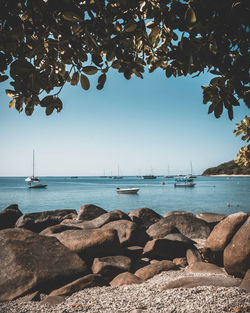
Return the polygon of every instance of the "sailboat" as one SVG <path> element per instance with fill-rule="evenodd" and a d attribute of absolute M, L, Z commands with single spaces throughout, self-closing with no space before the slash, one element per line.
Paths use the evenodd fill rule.
<path fill-rule="evenodd" d="M 122 179 L 123 177 L 124 176 L 120 176 L 119 173 L 119 165 L 118 167 L 118 172 L 117 176 L 113 176 L 110 178 L 115 179 Z"/>
<path fill-rule="evenodd" d="M 32 181 L 33 182 L 35 183 L 40 182 L 40 178 L 35 176 L 34 174 L 35 164 L 35 153 L 33 149 L 33 172 L 32 176 L 27 177 L 25 180 L 25 181 L 29 183 L 28 184 L 30 189 L 33 188 L 45 188 L 48 186 L 44 184 L 38 184 L 32 185 Z"/>
<path fill-rule="evenodd" d="M 188 178 L 189 178 L 193 179 L 191 178 L 197 178 L 197 176 L 193 175 L 192 172 L 192 161 L 190 161 L 190 164 L 191 172 L 188 176 L 187 174 Z"/>

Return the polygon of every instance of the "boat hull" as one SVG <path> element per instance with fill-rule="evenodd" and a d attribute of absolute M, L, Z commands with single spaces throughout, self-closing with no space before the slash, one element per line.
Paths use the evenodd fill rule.
<path fill-rule="evenodd" d="M 117 188 L 116 191 L 118 194 L 137 194 L 139 190 L 139 188 L 125 188 L 123 189 Z"/>
<path fill-rule="evenodd" d="M 176 183 L 175 182 L 174 187 L 194 187 L 195 185 L 195 183 Z"/>
<path fill-rule="evenodd" d="M 47 188 L 47 185 L 43 184 L 40 184 L 36 185 L 31 185 L 30 184 L 29 189 L 42 189 Z"/>

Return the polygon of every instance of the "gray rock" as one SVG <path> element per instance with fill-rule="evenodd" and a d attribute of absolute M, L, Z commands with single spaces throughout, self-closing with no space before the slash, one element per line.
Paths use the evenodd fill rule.
<path fill-rule="evenodd" d="M 236 233 L 229 244 L 227 246 L 224 251 L 223 258 L 225 270 L 226 270 L 228 274 L 233 275 L 239 277 L 244 277 L 245 274 L 250 267 L 250 215 L 245 222 Z"/>
<path fill-rule="evenodd" d="M 51 296 L 68 296 L 80 290 L 82 290 L 88 288 L 100 286 L 104 286 L 106 284 L 102 276 L 98 274 L 89 274 L 61 287 L 61 288 L 54 290 L 48 295 Z"/>
<path fill-rule="evenodd" d="M 140 223 L 140 225 L 146 228 L 147 228 L 151 225 L 159 221 L 159 220 L 163 217 L 151 209 L 147 208 L 140 208 L 129 212 L 129 214 L 130 218 L 135 217 L 137 217 L 137 223 Z"/>
<path fill-rule="evenodd" d="M 104 225 L 101 229 L 114 229 L 117 231 L 120 242 L 122 246 L 130 246 L 135 245 L 144 246 L 146 243 L 150 238 L 143 227 L 141 227 L 137 224 L 127 220 L 117 220 L 119 221 L 114 221 Z"/>
<path fill-rule="evenodd" d="M 0 229 L 12 228 L 14 227 L 16 222 L 18 219 L 18 218 L 22 216 L 22 212 L 18 209 L 18 205 L 16 204 L 12 204 L 0 212 Z"/>
<path fill-rule="evenodd" d="M 205 286 L 226 287 L 237 287 L 239 286 L 241 281 L 238 279 L 228 276 L 221 275 L 218 275 L 214 276 L 205 276 L 185 277 L 174 280 L 170 282 L 165 286 L 164 286 L 163 290 L 166 290 L 176 288 L 192 288 L 200 286 Z"/>
<path fill-rule="evenodd" d="M 75 252 L 85 260 L 90 261 L 96 257 L 100 257 L 120 254 L 120 250 L 121 248 L 118 236 L 116 230 L 110 229 L 82 229 L 78 230 L 68 230 L 58 234 L 50 235 L 55 237 L 64 245 L 70 250 Z"/>
<path fill-rule="evenodd" d="M 97 274 L 101 274 L 105 279 L 109 283 L 114 277 L 123 272 L 130 272 L 132 264 L 131 260 L 129 257 L 123 256 L 106 256 L 108 257 L 96 258 L 95 258 L 93 263 L 92 266 L 92 272 Z"/>
<path fill-rule="evenodd" d="M 86 221 L 92 220 L 98 217 L 103 214 L 107 213 L 107 211 L 102 208 L 97 206 L 93 204 L 87 204 L 82 206 L 81 206 L 78 213 L 77 220 Z"/>
<path fill-rule="evenodd" d="M 14 228 L 0 231 L 0 278 L 0 301 L 11 300 L 35 290 L 42 291 L 56 288 L 76 278 L 88 273 L 88 269 L 84 261 L 76 254 L 72 252 L 58 241 L 56 238 L 42 236 L 24 229 Z"/>
<path fill-rule="evenodd" d="M 146 266 L 140 269 L 135 272 L 135 275 L 145 281 L 149 279 L 163 271 L 175 270 L 179 268 L 171 261 L 165 260 L 162 261 L 159 261 L 152 264 Z"/>
<path fill-rule="evenodd" d="M 41 232 L 43 230 L 48 227 L 59 224 L 65 219 L 68 219 L 73 214 L 77 215 L 75 210 L 51 210 L 53 211 L 48 211 L 32 213 L 28 213 L 21 216 L 16 222 L 16 227 L 23 228 L 30 230 L 37 233 Z"/>
<path fill-rule="evenodd" d="M 135 284 L 139 284 L 143 282 L 144 281 L 135 275 L 129 272 L 125 272 L 116 276 L 110 283 L 111 287 L 116 286 L 128 285 Z"/>

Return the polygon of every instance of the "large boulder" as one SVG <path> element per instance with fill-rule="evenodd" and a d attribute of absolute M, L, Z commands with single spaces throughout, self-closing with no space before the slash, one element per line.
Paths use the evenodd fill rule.
<path fill-rule="evenodd" d="M 193 249 L 188 249 L 186 252 L 186 257 L 188 265 L 190 265 L 197 262 L 202 262 L 202 257 L 199 251 L 199 250 L 194 247 Z"/>
<path fill-rule="evenodd" d="M 165 260 L 162 261 L 158 261 L 144 267 L 140 269 L 135 272 L 135 275 L 140 278 L 144 281 L 149 279 L 163 271 L 176 270 L 179 268 L 171 261 Z"/>
<path fill-rule="evenodd" d="M 173 214 L 165 217 L 160 220 L 156 223 L 152 225 L 148 228 L 147 232 L 151 237 L 156 238 L 162 238 L 170 233 L 174 233 L 177 232 L 172 229 L 177 229 L 181 233 L 186 236 L 190 238 L 207 238 L 210 232 L 210 228 L 208 224 L 204 221 L 195 217 L 193 214 L 187 213 L 180 214 Z"/>
<path fill-rule="evenodd" d="M 54 290 L 48 295 L 51 296 L 68 296 L 74 293 L 84 289 L 93 287 L 104 286 L 106 283 L 101 275 L 97 274 L 89 274 L 61 287 L 61 288 Z"/>
<path fill-rule="evenodd" d="M 55 238 L 43 236 L 39 235 L 28 230 L 16 228 L 0 230 L 0 301 L 11 300 L 35 290 L 52 290 L 60 286 L 88 273 L 88 269 L 84 261 L 78 255 L 71 251 L 63 245 Z"/>
<path fill-rule="evenodd" d="M 226 287 L 237 287 L 239 286 L 241 281 L 239 279 L 224 275 L 215 275 L 213 276 L 210 274 L 211 275 L 184 277 L 180 278 L 176 280 L 171 281 L 166 285 L 162 289 L 165 290 L 176 288 L 192 288 L 200 286 L 205 286 Z"/>
<path fill-rule="evenodd" d="M 237 212 L 239 213 L 232 214 L 223 219 L 220 223 L 216 225 L 210 234 L 206 241 L 204 248 L 204 253 L 206 258 L 211 262 L 221 265 L 223 264 L 223 251 L 242 224 L 247 220 L 248 214 L 243 212 Z"/>
<path fill-rule="evenodd" d="M 223 274 L 225 273 L 223 269 L 223 268 L 217 266 L 217 265 L 210 263 L 200 262 L 196 262 L 191 264 L 190 264 L 187 269 L 188 272 L 193 273 L 201 273 L 218 274 Z"/>
<path fill-rule="evenodd" d="M 139 284 L 143 282 L 144 281 L 135 275 L 129 272 L 125 272 L 116 276 L 110 283 L 110 284 L 112 287 L 117 286 L 128 285 L 135 284 Z"/>
<path fill-rule="evenodd" d="M 250 267 L 250 215 L 245 222 L 236 233 L 229 244 L 227 246 L 224 251 L 223 258 L 225 270 L 226 270 L 228 274 L 241 277 L 244 277 L 245 274 Z"/>
<path fill-rule="evenodd" d="M 120 220 L 130 220 L 129 216 L 123 212 L 119 210 L 115 210 L 110 212 L 100 215 L 100 216 L 89 221 L 73 220 L 65 220 L 61 223 L 71 226 L 76 226 L 82 229 L 90 229 L 99 228 L 108 223 L 113 221 Z"/>
<path fill-rule="evenodd" d="M 136 217 L 137 222 L 141 224 L 143 227 L 147 228 L 151 225 L 159 221 L 159 220 L 163 217 L 151 209 L 147 208 L 138 208 L 140 209 L 136 209 L 130 212 L 129 213 L 130 218 Z"/>
<path fill-rule="evenodd" d="M 102 208 L 97 206 L 93 204 L 88 204 L 81 206 L 78 213 L 77 219 L 83 221 L 87 221 L 92 220 L 98 217 L 103 214 L 107 213 L 107 211 Z"/>
<path fill-rule="evenodd" d="M 152 240 L 147 242 L 147 243 L 144 248 L 143 252 L 143 256 L 151 258 L 162 259 L 166 259 L 171 260 L 175 258 L 184 257 L 186 256 L 186 251 L 189 249 L 193 248 L 193 245 L 188 243 L 183 242 L 174 240 L 162 239 L 154 239 Z"/>
<path fill-rule="evenodd" d="M 128 246 L 135 245 L 144 246 L 146 243 L 150 238 L 143 227 L 131 221 L 125 220 L 117 220 L 119 221 L 114 221 L 104 225 L 101 229 L 114 229 L 117 231 L 120 242 L 122 246 Z"/>
<path fill-rule="evenodd" d="M 212 213 L 208 212 L 209 213 L 203 212 L 205 213 L 200 213 L 195 215 L 196 217 L 201 219 L 208 223 L 210 227 L 211 231 L 213 229 L 215 225 L 222 221 L 227 215 L 225 214 Z"/>
<path fill-rule="evenodd" d="M 72 251 L 76 252 L 80 256 L 87 261 L 92 261 L 93 258 L 120 254 L 120 244 L 119 239 L 115 230 L 111 229 L 89 229 L 85 230 L 81 229 L 79 230 L 68 230 L 61 233 L 50 235 L 56 237 L 59 241 Z"/>
<path fill-rule="evenodd" d="M 250 270 L 249 268 L 245 275 L 241 283 L 240 288 L 241 288 L 249 292 L 250 294 Z"/>
<path fill-rule="evenodd" d="M 55 234 L 63 232 L 67 230 L 77 230 L 82 229 L 75 226 L 72 226 L 60 224 L 57 225 L 52 226 L 45 228 L 42 232 L 41 230 L 40 235 L 43 235 L 48 236 L 52 234 Z"/>
<path fill-rule="evenodd" d="M 131 260 L 129 257 L 123 256 L 107 256 L 109 257 L 95 258 L 93 263 L 92 266 L 92 271 L 93 273 L 102 275 L 107 282 L 110 282 L 114 277 L 123 272 L 130 272 L 132 264 Z"/>
<path fill-rule="evenodd" d="M 41 232 L 41 231 L 50 226 L 56 225 L 61 223 L 64 219 L 72 218 L 72 216 L 76 215 L 76 211 L 74 210 L 51 210 L 53 211 L 48 211 L 32 213 L 28 213 L 23 215 L 18 219 L 16 223 L 16 227 L 23 228 L 30 230 L 37 233 Z"/>
<path fill-rule="evenodd" d="M 18 209 L 18 205 L 16 204 L 12 204 L 0 212 L 0 230 L 8 228 L 12 228 L 14 227 L 16 222 L 18 219 L 18 218 L 22 216 L 22 212 Z"/>

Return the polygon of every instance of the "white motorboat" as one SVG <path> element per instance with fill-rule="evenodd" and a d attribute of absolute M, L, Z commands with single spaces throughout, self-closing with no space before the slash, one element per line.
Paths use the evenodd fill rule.
<path fill-rule="evenodd" d="M 34 173 L 35 163 L 35 158 L 34 149 L 33 151 L 33 172 L 32 176 L 30 176 L 25 179 L 25 181 L 30 183 L 31 182 L 40 182 L 40 178 L 36 177 L 35 177 Z"/>
<path fill-rule="evenodd" d="M 137 194 L 139 190 L 139 188 L 116 188 L 116 192 L 120 194 Z"/>
<path fill-rule="evenodd" d="M 181 182 L 176 182 L 174 185 L 174 187 L 194 187 L 195 185 L 196 184 L 191 182 L 185 181 L 187 182 L 183 181 Z"/>

